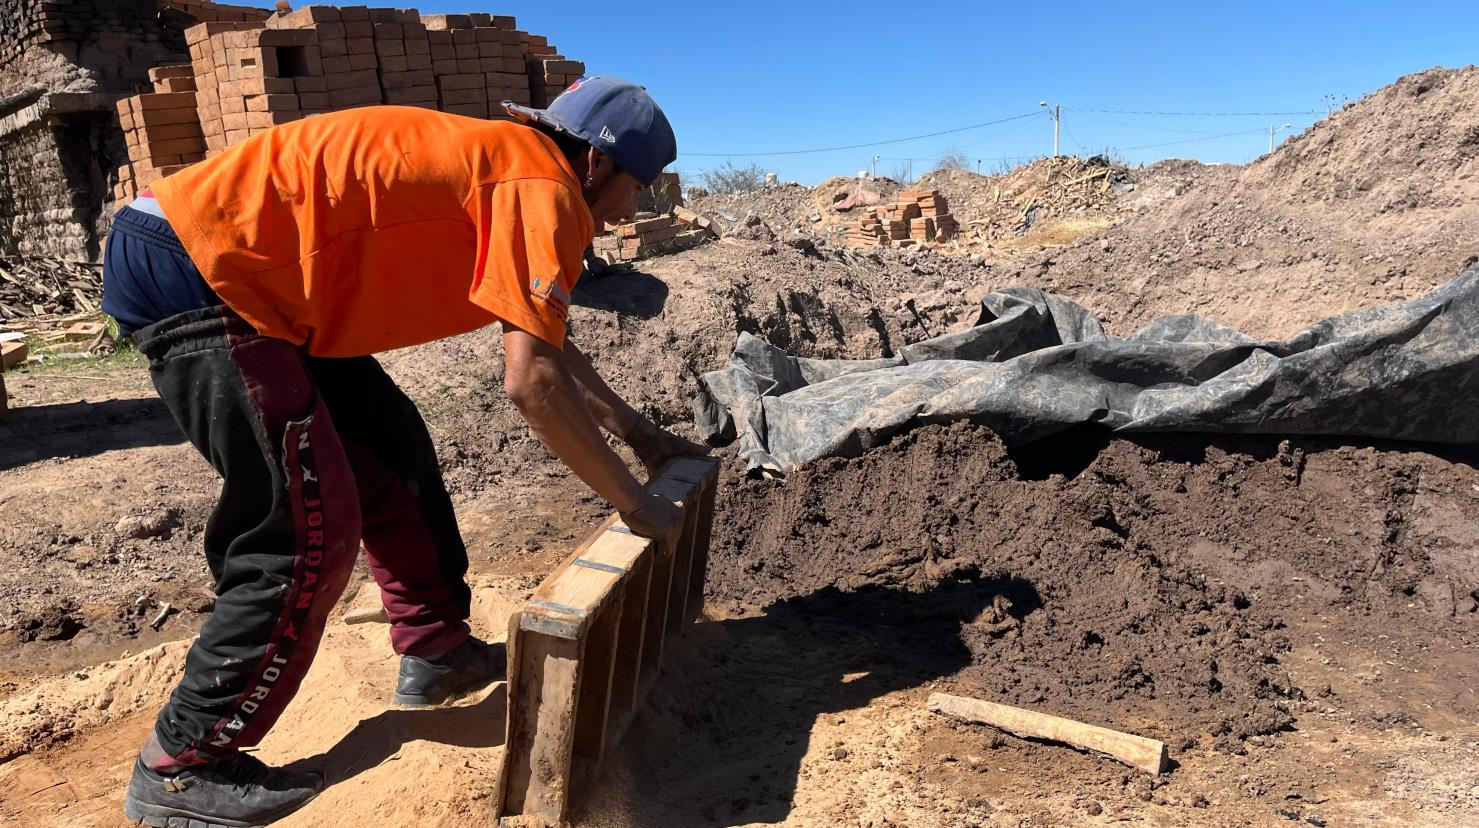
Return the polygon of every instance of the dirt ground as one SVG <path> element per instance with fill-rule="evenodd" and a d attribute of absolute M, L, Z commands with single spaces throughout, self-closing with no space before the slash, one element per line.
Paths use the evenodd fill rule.
<path fill-rule="evenodd" d="M 794 826 L 1325 825 L 1479 826 L 1479 466 L 1473 453 L 1431 446 L 1310 438 L 1151 435 L 1122 440 L 1080 429 L 1010 453 L 986 430 L 966 424 L 915 430 L 857 459 L 820 461 L 783 481 L 750 479 L 729 459 L 719 497 L 705 617 L 672 653 L 667 673 L 578 818 L 585 827 L 790 825 Z M 1019 283 L 1056 289 L 1104 316 L 1118 334 L 1163 313 L 1201 311 L 1256 333 L 1287 333 L 1330 312 L 1412 296 L 1456 273 L 1473 244 L 1475 70 L 1438 70 L 1398 81 L 1245 169 L 1169 164 L 1127 196 L 1118 225 L 1021 264 L 929 251 L 849 252 L 786 228 L 751 222 L 723 241 L 584 283 L 574 296 L 573 336 L 622 393 L 660 423 L 686 430 L 698 374 L 720 366 L 742 330 L 808 357 L 869 357 L 972 322 L 972 304 L 985 290 Z M 199 544 L 218 486 L 209 468 L 181 438 L 137 359 L 7 373 L 13 413 L 0 430 L 0 824 L 118 827 L 129 767 L 212 601 Z M 332 787 L 285 826 L 479 823 L 488 816 L 502 748 L 504 685 L 444 710 L 408 712 L 387 707 L 397 663 L 381 625 L 342 625 L 336 616 L 300 695 L 260 750 L 265 761 L 326 768 Z M 497 640 L 512 609 L 607 509 L 539 447 L 504 397 L 496 329 L 385 355 L 386 366 L 420 406 L 432 431 L 472 558 L 476 630 Z M 1100 758 L 931 715 L 924 699 L 937 689 L 1014 704 L 1166 740 L 1175 767 L 1156 780 Z M 340 609 L 377 603 L 360 572 Z M 1378 126 L 1404 122 L 1377 147 Z"/>

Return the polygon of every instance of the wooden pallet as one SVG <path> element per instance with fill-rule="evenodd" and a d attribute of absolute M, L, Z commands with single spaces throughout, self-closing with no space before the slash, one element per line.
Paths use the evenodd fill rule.
<path fill-rule="evenodd" d="M 568 822 L 573 805 L 596 777 L 606 751 L 617 744 L 641 708 L 661 668 L 665 640 L 681 635 L 702 608 L 718 461 L 712 458 L 683 457 L 672 460 L 647 488 L 684 508 L 684 530 L 675 550 L 633 534 L 613 515 L 546 579 L 510 621 L 507 737 L 495 813 L 509 826 L 557 826 Z"/>

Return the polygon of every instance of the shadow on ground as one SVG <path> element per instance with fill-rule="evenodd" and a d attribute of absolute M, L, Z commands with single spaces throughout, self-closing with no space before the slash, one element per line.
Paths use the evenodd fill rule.
<path fill-rule="evenodd" d="M 624 272 L 610 272 L 603 274 L 588 274 L 582 277 L 572 293 L 572 304 L 590 309 L 613 312 L 642 319 L 650 319 L 660 314 L 665 304 L 669 291 L 667 284 L 652 275 L 639 271 L 633 270 Z"/>
<path fill-rule="evenodd" d="M 882 695 L 955 674 L 973 661 L 960 631 L 999 595 L 1009 596 L 1016 611 L 1026 615 L 1041 604 L 1033 585 L 1015 578 L 949 580 L 924 593 L 877 588 L 845 593 L 834 588 L 777 602 L 758 617 L 698 624 L 683 643 L 641 717 L 609 762 L 602 781 L 586 800 L 587 817 L 593 825 L 610 818 L 627 825 L 725 825 L 784 822 L 790 812 L 799 774 L 818 717 L 863 707 Z"/>
<path fill-rule="evenodd" d="M 112 450 L 183 443 L 184 439 L 177 424 L 161 400 L 153 398 L 22 406 L 12 409 L 8 419 L 0 424 L 0 471 L 47 459 L 86 457 Z"/>
<path fill-rule="evenodd" d="M 503 743 L 507 702 L 506 684 L 500 683 L 475 703 L 427 710 L 389 709 L 362 721 L 328 751 L 291 763 L 293 769 L 322 771 L 328 785 L 340 784 L 395 757 L 407 743 L 422 741 L 475 749 L 500 747 Z"/>

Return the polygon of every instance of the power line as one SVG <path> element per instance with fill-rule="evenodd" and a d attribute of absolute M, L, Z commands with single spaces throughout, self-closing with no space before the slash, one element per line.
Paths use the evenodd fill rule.
<path fill-rule="evenodd" d="M 1128 147 L 1112 147 L 1112 149 L 1122 152 L 1205 141 L 1248 134 L 1266 132 L 1266 128 L 1260 128 L 1238 131 L 1188 139 Z"/>
<path fill-rule="evenodd" d="M 880 156 L 879 160 L 904 161 L 925 161 L 938 159 L 957 151 L 961 151 L 1007 135 L 1031 124 L 1031 121 L 1023 121 L 1011 127 L 976 140 L 950 148 L 943 152 L 921 157 L 886 157 Z M 980 159 L 983 160 L 1010 160 L 1007 158 L 1000 159 Z M 1023 157 L 1036 157 L 1034 156 L 1019 156 Z"/>
<path fill-rule="evenodd" d="M 702 157 L 747 157 L 780 156 L 821 153 L 866 148 L 923 139 L 972 130 L 1009 122 L 1039 115 L 1037 111 L 1027 113 L 992 121 L 946 130 L 902 138 L 843 146 L 809 149 L 780 151 L 715 153 L 711 152 L 685 152 L 680 154 L 685 156 Z"/>
<path fill-rule="evenodd" d="M 1092 120 L 1137 129 L 1184 134 L 1194 134 L 1207 135 L 1218 134 L 1213 131 L 1201 130 L 1192 130 L 1168 128 L 1117 120 L 1100 116 L 1096 114 L 1085 115 Z M 1068 111 L 1078 114 L 1083 114 L 1093 111 L 1087 110 L 1068 109 Z"/>
<path fill-rule="evenodd" d="M 1174 112 L 1114 110 L 1110 109 L 1076 108 L 1076 111 L 1108 114 L 1160 116 L 1203 117 L 1254 117 L 1277 116 L 1306 115 L 1321 115 L 1326 113 L 1314 110 L 1306 111 L 1272 112 Z"/>

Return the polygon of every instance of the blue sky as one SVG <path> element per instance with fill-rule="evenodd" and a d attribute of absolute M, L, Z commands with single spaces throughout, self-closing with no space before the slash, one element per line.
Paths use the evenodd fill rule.
<path fill-rule="evenodd" d="M 590 71 L 620 76 L 646 85 L 676 126 L 681 154 L 676 169 L 691 174 L 724 162 L 755 163 L 804 184 L 868 168 L 875 153 L 879 174 L 892 174 L 911 158 L 916 175 L 954 148 L 985 169 L 1052 151 L 1052 123 L 1038 101 L 1063 105 L 1061 144 L 1064 154 L 1114 150 L 1131 164 L 1178 156 L 1212 162 L 1246 162 L 1267 150 L 1270 123 L 1296 133 L 1324 115 L 1326 97 L 1357 99 L 1407 73 L 1437 65 L 1466 66 L 1478 55 L 1479 2 L 1230 2 L 871 2 L 661 2 L 614 3 L 444 0 L 417 5 L 423 13 L 482 11 L 516 15 L 522 29 L 546 35 L 569 57 L 585 61 Z M 863 144 L 926 134 L 1027 115 L 1001 124 L 870 148 L 774 156 L 747 155 Z M 1309 113 L 1272 115 L 1129 114 L 1120 113 Z"/>

